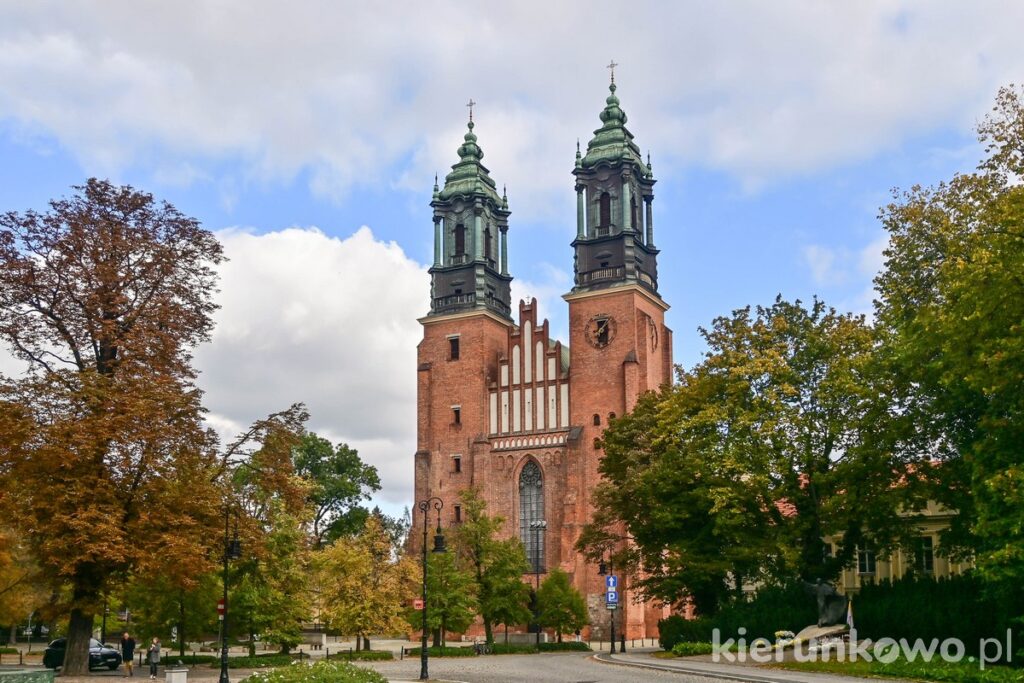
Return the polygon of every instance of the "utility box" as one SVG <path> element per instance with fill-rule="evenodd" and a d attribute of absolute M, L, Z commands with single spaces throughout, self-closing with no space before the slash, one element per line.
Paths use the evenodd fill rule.
<path fill-rule="evenodd" d="M 187 683 L 188 673 L 188 669 L 171 669 L 169 668 L 165 670 L 165 679 L 166 683 Z"/>

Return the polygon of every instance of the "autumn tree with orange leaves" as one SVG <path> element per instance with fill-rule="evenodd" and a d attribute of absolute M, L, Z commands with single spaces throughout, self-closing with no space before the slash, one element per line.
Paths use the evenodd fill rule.
<path fill-rule="evenodd" d="M 125 576 L 144 574 L 172 564 L 185 576 L 200 576 L 219 552 L 202 546 L 220 513 L 224 461 L 214 436 L 205 426 L 190 353 L 198 343 L 210 339 L 217 266 L 224 258 L 216 237 L 169 204 L 137 190 L 91 179 L 69 198 L 52 201 L 47 212 L 6 213 L 0 217 L 0 338 L 29 368 L 21 378 L 0 378 L 0 507 L 19 512 L 6 515 L 30 543 L 42 576 L 55 588 L 64 587 L 70 615 L 65 673 L 84 674 L 88 667 L 87 643 L 104 595 Z"/>

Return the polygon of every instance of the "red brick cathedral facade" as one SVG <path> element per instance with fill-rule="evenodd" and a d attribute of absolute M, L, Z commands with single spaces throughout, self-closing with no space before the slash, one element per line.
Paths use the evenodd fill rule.
<path fill-rule="evenodd" d="M 570 330 L 568 344 L 550 337 L 548 320 L 539 321 L 536 300 L 522 302 L 512 311 L 507 251 L 509 207 L 485 168 L 471 119 L 457 162 L 433 196 L 434 256 L 430 312 L 421 321 L 425 334 L 418 348 L 418 448 L 415 458 L 415 490 L 417 502 L 437 495 L 443 502 L 443 525 L 457 524 L 461 518 L 460 493 L 472 485 L 482 491 L 490 513 L 506 518 L 505 532 L 521 537 L 531 563 L 542 571 L 558 566 L 567 572 L 588 603 L 594 637 L 606 637 L 610 612 L 605 609 L 604 577 L 573 548 L 582 529 L 593 515 L 592 490 L 600 478 L 598 468 L 602 453 L 594 445 L 611 418 L 631 410 L 639 395 L 672 380 L 672 333 L 664 324 L 666 305 L 658 293 L 652 206 L 654 179 L 630 133 L 613 84 L 597 130 L 584 155 L 577 151 L 574 171 L 578 210 L 574 250 L 575 287 L 567 295 Z M 634 604 L 626 584 L 620 608 L 615 614 L 617 630 L 628 638 L 653 637 L 664 611 L 651 604 Z"/>

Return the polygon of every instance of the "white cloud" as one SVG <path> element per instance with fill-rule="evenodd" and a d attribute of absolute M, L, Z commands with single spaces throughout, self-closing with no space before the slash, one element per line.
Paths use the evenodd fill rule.
<path fill-rule="evenodd" d="M 873 302 L 875 295 L 873 280 L 878 273 L 883 270 L 885 263 L 884 251 L 889 245 L 888 235 L 883 233 L 867 244 L 857 249 L 850 249 L 846 247 L 827 247 L 819 245 L 806 245 L 802 251 L 805 264 L 809 269 L 815 284 L 826 289 L 852 282 L 856 285 L 853 294 L 833 303 L 837 309 L 866 315 L 870 318 L 873 314 Z"/>
<path fill-rule="evenodd" d="M 415 347 L 422 335 L 417 319 L 427 312 L 429 287 L 425 268 L 407 257 L 396 244 L 377 241 L 365 226 L 347 239 L 332 238 L 315 229 L 292 228 L 259 236 L 237 229 L 217 233 L 230 260 L 222 266 L 214 340 L 198 349 L 195 360 L 213 427 L 226 436 L 254 420 L 301 400 L 312 413 L 308 428 L 356 447 L 364 460 L 379 468 L 384 488 L 380 497 L 395 504 L 405 500 L 412 485 L 412 455 L 415 451 Z"/>
<path fill-rule="evenodd" d="M 813 280 L 818 285 L 832 285 L 845 279 L 845 273 L 835 270 L 837 251 L 836 250 L 818 245 L 808 245 L 803 248 L 802 252 L 805 263 L 810 269 Z"/>
<path fill-rule="evenodd" d="M 53 135 L 93 173 L 112 174 L 130 165 L 185 182 L 207 182 L 208 169 L 225 160 L 243 163 L 237 183 L 286 181 L 305 171 L 314 192 L 342 198 L 359 182 L 425 189 L 434 170 L 446 171 L 462 136 L 466 99 L 477 99 L 478 134 L 497 181 L 509 183 L 514 210 L 522 217 L 552 214 L 570 200 L 573 141 L 591 137 L 605 93 L 605 60 L 618 57 L 620 95 L 644 149 L 653 149 L 660 173 L 693 163 L 724 170 L 750 186 L 863 158 L 913 135 L 948 126 L 964 131 L 986 110 L 996 88 L 1024 71 L 1019 35 L 1024 4 L 995 4 L 982 11 L 970 4 L 775 2 L 634 4 L 525 2 L 485 5 L 468 12 L 464 3 L 280 3 L 231 0 L 215 3 L 51 2 L 0 3 L 0 118 L 18 124 L 24 134 Z M 632 46 L 628 55 L 597 54 L 589 45 Z"/>

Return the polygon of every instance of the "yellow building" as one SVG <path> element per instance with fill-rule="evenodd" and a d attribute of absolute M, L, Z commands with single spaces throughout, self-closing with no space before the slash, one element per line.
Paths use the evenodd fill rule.
<path fill-rule="evenodd" d="M 888 556 L 881 555 L 868 548 L 858 549 L 856 563 L 843 571 L 837 583 L 839 591 L 848 594 L 856 594 L 862 586 L 885 580 L 894 581 L 912 571 L 919 574 L 940 578 L 964 573 L 974 565 L 968 561 L 951 561 L 940 551 L 940 532 L 948 527 L 956 513 L 930 500 L 925 509 L 920 512 L 921 518 L 918 525 L 920 533 L 915 547 L 901 549 Z M 834 539 L 825 539 L 828 552 L 834 551 Z"/>

